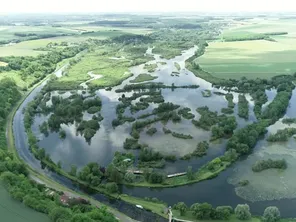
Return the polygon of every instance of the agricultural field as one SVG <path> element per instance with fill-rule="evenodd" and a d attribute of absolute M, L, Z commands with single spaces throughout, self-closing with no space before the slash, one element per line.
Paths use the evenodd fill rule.
<path fill-rule="evenodd" d="M 209 43 L 209 44 L 204 55 L 197 59 L 202 69 L 210 73 L 214 76 L 220 78 L 229 79 L 227 78 L 239 79 L 244 76 L 248 78 L 255 78 L 259 77 L 264 78 L 270 78 L 277 75 L 284 74 L 293 74 L 296 70 L 296 65 L 295 61 L 296 51 L 296 23 L 292 20 L 252 20 L 247 23 L 240 24 L 225 31 L 221 36 L 221 40 Z M 277 32 L 287 32 L 287 34 L 279 35 L 268 35 L 273 40 L 265 40 L 227 41 L 222 40 L 229 37 L 238 38 L 247 37 Z"/>
<path fill-rule="evenodd" d="M 83 24 L 78 22 L 74 24 L 70 23 L 65 23 L 62 27 L 42 26 L 0 26 L 0 44 L 2 40 L 3 41 L 8 43 L 10 41 L 22 41 L 17 43 L 4 44 L 0 45 L 0 57 L 11 56 L 36 56 L 43 53 L 46 53 L 46 51 L 38 50 L 40 48 L 44 48 L 47 44 L 51 43 L 56 43 L 67 42 L 73 44 L 85 41 L 89 39 L 96 39 L 101 40 L 114 37 L 119 36 L 123 34 L 145 34 L 153 32 L 149 29 L 141 28 L 123 28 L 105 27 Z M 42 37 L 44 35 L 54 35 L 51 37 L 30 40 L 32 32 L 33 33 Z M 17 34 L 23 34 L 23 37 Z"/>
<path fill-rule="evenodd" d="M 7 192 L 1 183 L 0 185 L 0 207 L 1 221 L 25 222 L 41 222 L 39 221 L 46 222 L 50 222 L 49 218 L 45 215 L 37 212 L 25 206 L 21 203 L 12 199 Z"/>

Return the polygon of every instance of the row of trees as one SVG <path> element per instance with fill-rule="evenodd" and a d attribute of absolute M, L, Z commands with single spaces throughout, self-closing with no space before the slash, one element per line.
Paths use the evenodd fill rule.
<path fill-rule="evenodd" d="M 4 62 L 8 63 L 7 68 L 11 69 L 9 70 L 19 71 L 21 75 L 23 80 L 25 80 L 29 77 L 32 77 L 36 79 L 28 86 L 31 86 L 38 82 L 42 79 L 47 75 L 52 73 L 56 68 L 56 64 L 65 59 L 73 57 L 80 52 L 88 48 L 88 44 L 80 44 L 79 46 L 67 47 L 62 49 L 57 48 L 52 50 L 46 54 L 42 54 L 35 57 L 17 57 L 13 56 L 1 58 Z"/>
<path fill-rule="evenodd" d="M 181 216 L 185 216 L 188 211 L 192 212 L 193 215 L 199 220 L 228 220 L 234 214 L 238 220 L 250 220 L 252 217 L 250 210 L 250 207 L 246 204 L 240 204 L 234 209 L 230 206 L 220 206 L 213 208 L 211 204 L 205 203 L 195 203 L 189 207 L 183 202 L 179 202 L 173 206 L 173 210 L 174 209 L 179 211 Z M 262 218 L 264 222 L 275 222 L 280 221 L 281 215 L 280 217 L 280 212 L 278 208 L 274 206 L 266 207 Z"/>
<path fill-rule="evenodd" d="M 63 205 L 60 201 L 61 192 L 54 192 L 54 195 L 49 195 L 48 190 L 45 185 L 35 183 L 28 178 L 28 172 L 25 166 L 16 159 L 15 159 L 13 154 L 1 149 L 0 150 L 0 176 L 1 180 L 12 197 L 18 201 L 23 202 L 23 204 L 35 210 L 48 215 L 51 221 L 55 222 L 62 221 L 88 222 L 97 221 L 115 222 L 118 220 L 110 213 L 109 213 L 105 207 L 99 208 L 90 205 L 85 201 L 73 201 L 67 206 Z"/>
<path fill-rule="evenodd" d="M 1 103 L 0 110 L 0 147 L 6 147 L 5 126 L 6 119 L 13 105 L 21 98 L 21 94 L 18 90 L 17 86 L 13 80 L 6 78 L 8 79 L 2 79 L 0 82 L 0 105 Z"/>
<path fill-rule="evenodd" d="M 254 165 L 253 163 L 252 170 L 255 172 L 260 172 L 264 170 L 273 168 L 276 169 L 285 169 L 287 168 L 287 164 L 285 160 L 286 159 L 276 160 L 269 159 L 267 160 L 258 160 Z"/>

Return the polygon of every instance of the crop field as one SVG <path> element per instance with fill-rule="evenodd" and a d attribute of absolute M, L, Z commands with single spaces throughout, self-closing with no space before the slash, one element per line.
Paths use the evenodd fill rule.
<path fill-rule="evenodd" d="M 228 79 L 229 78 L 239 79 L 244 76 L 248 78 L 255 78 L 259 77 L 264 78 L 270 78 L 273 76 L 281 74 L 293 74 L 296 70 L 296 65 L 295 61 L 296 55 L 296 24 L 292 21 L 279 20 L 273 21 L 267 21 L 263 20 L 254 24 L 253 23 L 241 25 L 226 31 L 222 34 L 222 38 L 226 36 L 244 36 L 252 34 L 261 34 L 273 32 L 289 32 L 285 35 L 274 35 L 269 36 L 275 41 L 259 40 L 237 41 L 228 42 L 218 41 L 210 43 L 206 50 L 205 54 L 199 58 L 197 60 L 201 67 L 201 68 L 215 76 L 215 77 Z"/>
<path fill-rule="evenodd" d="M 1 183 L 0 185 L 0 209 L 1 221 L 25 222 L 41 222 L 39 221 L 46 222 L 50 222 L 49 218 L 45 215 L 37 212 L 23 205 L 23 204 L 12 199 L 11 198 Z"/>
<path fill-rule="evenodd" d="M 21 39 L 25 38 L 27 37 L 22 37 L 14 34 L 18 33 L 27 34 L 33 33 L 38 34 L 75 34 L 77 31 L 64 27 L 41 26 L 0 26 L 0 40 Z"/>
<path fill-rule="evenodd" d="M 8 44 L 0 45 L 0 57 L 11 56 L 36 56 L 43 53 L 47 52 L 38 50 L 38 48 L 46 47 L 47 44 L 51 42 L 56 43 L 60 43 L 64 41 L 70 43 L 77 43 L 85 41 L 88 39 L 96 39 L 101 40 L 129 33 L 132 34 L 146 34 L 151 32 L 151 29 L 137 28 L 121 28 L 107 27 L 95 26 L 84 24 L 77 23 L 72 25 L 66 24 L 62 27 L 40 26 L 0 26 L 0 41 L 19 40 L 23 42 Z M 72 34 L 68 36 L 60 36 L 48 38 L 39 39 L 35 40 L 27 40 L 23 37 L 16 36 L 15 33 L 20 33 L 27 34 L 31 33 L 42 34 Z"/>

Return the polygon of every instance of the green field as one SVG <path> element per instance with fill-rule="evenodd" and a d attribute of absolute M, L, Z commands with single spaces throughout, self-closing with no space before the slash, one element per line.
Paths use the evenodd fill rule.
<path fill-rule="evenodd" d="M 279 21 L 267 20 L 269 21 L 259 20 L 254 25 L 254 21 L 239 25 L 228 30 L 223 33 L 222 36 L 242 36 L 251 33 L 255 34 L 273 32 L 288 32 L 287 35 L 270 36 L 276 41 L 257 40 L 225 42 L 221 41 L 211 42 L 207 48 L 205 54 L 196 60 L 198 61 L 202 69 L 210 73 L 215 77 L 228 79 L 229 78 L 239 79 L 243 76 L 250 78 L 255 78 L 259 77 L 264 78 L 269 78 L 276 75 L 283 74 L 293 74 L 296 70 L 296 65 L 295 61 L 296 55 L 296 25 L 293 21 L 277 20 Z"/>
<path fill-rule="evenodd" d="M 42 26 L 0 26 L 0 41 L 3 40 L 5 41 L 10 40 L 20 40 L 23 42 L 8 44 L 0 45 L 0 57 L 11 56 L 36 56 L 42 53 L 46 53 L 46 51 L 38 51 L 38 48 L 46 47 L 49 42 L 60 43 L 64 41 L 70 43 L 77 43 L 85 41 L 89 39 L 96 39 L 101 40 L 117 36 L 128 33 L 137 34 L 146 34 L 151 32 L 151 29 L 137 28 L 125 28 L 103 27 L 77 23 L 72 25 L 66 24 L 62 27 Z M 33 40 L 26 40 L 26 37 L 20 37 L 15 35 L 15 33 L 22 33 L 26 34 L 30 33 L 43 34 L 72 34 L 69 36 L 60 36 L 48 38 Z"/>
<path fill-rule="evenodd" d="M 0 213 L 1 217 L 0 221 L 6 222 L 48 222 L 50 221 L 48 217 L 44 214 L 39 213 L 27 207 L 21 203 L 12 199 L 11 198 L 8 193 L 2 185 L 1 183 L 0 186 Z"/>
<path fill-rule="evenodd" d="M 130 67 L 130 61 L 126 59 L 112 59 L 112 55 L 102 55 L 108 50 L 103 48 L 99 48 L 93 52 L 88 53 L 82 57 L 80 62 L 70 67 L 66 75 L 59 80 L 61 82 L 74 82 L 81 83 L 91 78 L 87 73 L 91 71 L 95 74 L 103 75 L 103 77 L 99 79 L 90 82 L 90 84 L 98 86 L 106 86 L 115 85 L 122 80 L 130 76 L 128 68 Z"/>

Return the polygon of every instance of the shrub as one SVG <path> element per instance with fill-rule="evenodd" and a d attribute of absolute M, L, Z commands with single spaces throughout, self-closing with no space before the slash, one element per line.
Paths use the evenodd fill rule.
<path fill-rule="evenodd" d="M 269 206 L 271 207 L 267 207 L 264 212 L 263 217 L 263 221 L 266 222 L 276 222 L 280 220 L 280 212 L 278 208 L 274 206 Z"/>
<path fill-rule="evenodd" d="M 242 220 L 248 220 L 252 217 L 251 216 L 249 205 L 245 204 L 239 204 L 235 209 L 235 214 L 237 219 Z"/>
<path fill-rule="evenodd" d="M 110 182 L 112 183 L 107 183 L 106 186 L 107 192 L 112 193 L 117 193 L 118 191 L 118 187 L 116 183 L 114 182 Z"/>
<path fill-rule="evenodd" d="M 255 172 L 260 172 L 264 170 L 273 168 L 280 169 L 285 169 L 287 168 L 287 164 L 285 160 L 286 159 L 278 160 L 273 160 L 269 159 L 267 160 L 260 160 L 258 161 L 252 166 L 252 170 Z"/>
<path fill-rule="evenodd" d="M 230 206 L 218 206 L 216 209 L 215 219 L 226 220 L 228 220 L 231 215 L 233 212 L 233 208 Z"/>

